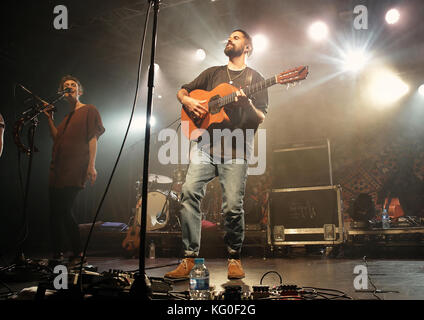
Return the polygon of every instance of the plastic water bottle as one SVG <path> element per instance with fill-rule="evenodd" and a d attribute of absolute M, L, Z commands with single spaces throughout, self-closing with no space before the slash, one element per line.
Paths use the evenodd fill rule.
<path fill-rule="evenodd" d="M 155 245 L 153 241 L 152 240 L 149 246 L 149 259 L 155 259 Z"/>
<path fill-rule="evenodd" d="M 382 212 L 382 228 L 385 229 L 389 229 L 390 227 L 390 219 L 388 213 L 386 209 L 383 209 Z"/>
<path fill-rule="evenodd" d="M 193 300 L 210 300 L 209 281 L 209 272 L 207 268 L 204 263 L 204 258 L 195 258 L 195 265 L 190 273 L 190 298 Z"/>

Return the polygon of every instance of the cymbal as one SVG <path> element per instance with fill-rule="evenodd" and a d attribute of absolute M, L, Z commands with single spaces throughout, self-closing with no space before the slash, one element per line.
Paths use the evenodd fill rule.
<path fill-rule="evenodd" d="M 172 183 L 173 180 L 170 178 L 166 176 L 154 174 L 149 174 L 148 179 L 149 182 L 153 182 L 163 184 L 167 184 Z"/>

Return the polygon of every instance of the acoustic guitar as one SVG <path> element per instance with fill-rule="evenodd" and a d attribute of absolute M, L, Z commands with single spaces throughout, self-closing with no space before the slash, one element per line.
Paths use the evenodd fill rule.
<path fill-rule="evenodd" d="M 384 208 L 388 207 L 387 206 L 388 201 L 390 201 L 388 208 L 388 215 L 393 219 L 397 219 L 405 215 L 403 210 L 400 204 L 400 202 L 398 198 L 393 198 L 389 197 L 385 199 L 383 207 Z"/>
<path fill-rule="evenodd" d="M 135 211 L 135 215 L 129 228 L 126 236 L 122 243 L 122 247 L 126 250 L 130 252 L 134 251 L 140 247 L 140 224 L 137 222 L 140 221 L 141 215 L 141 202 L 140 199 L 137 203 Z"/>
<path fill-rule="evenodd" d="M 207 100 L 201 105 L 209 111 L 201 117 L 190 111 L 186 106 L 182 105 L 181 118 L 181 122 L 186 124 L 182 126 L 182 130 L 185 136 L 191 140 L 196 140 L 208 127 L 214 123 L 220 123 L 224 121 L 229 121 L 229 117 L 225 112 L 223 107 L 231 103 L 235 102 L 236 93 L 239 89 L 227 83 L 221 83 L 211 91 L 201 90 L 194 90 L 190 92 L 189 96 L 198 100 Z M 298 82 L 305 79 L 309 73 L 307 65 L 285 71 L 270 78 L 242 88 L 246 96 L 256 93 L 276 84 L 289 84 Z"/>

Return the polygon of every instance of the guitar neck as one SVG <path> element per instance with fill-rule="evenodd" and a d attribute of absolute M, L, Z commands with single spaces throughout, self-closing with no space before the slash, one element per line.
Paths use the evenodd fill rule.
<path fill-rule="evenodd" d="M 274 76 L 270 78 L 256 83 L 252 85 L 243 87 L 242 89 L 246 96 L 249 96 L 256 93 L 261 91 L 277 83 L 277 76 Z M 220 107 L 224 106 L 231 103 L 235 102 L 236 93 L 234 91 L 233 93 L 225 96 L 217 100 L 217 106 Z"/>

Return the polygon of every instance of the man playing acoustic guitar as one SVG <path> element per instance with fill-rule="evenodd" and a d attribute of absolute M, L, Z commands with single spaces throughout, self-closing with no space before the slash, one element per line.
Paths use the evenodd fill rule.
<path fill-rule="evenodd" d="M 247 130 L 255 132 L 261 122 L 265 119 L 268 103 L 267 89 L 247 97 L 241 88 L 262 81 L 263 77 L 256 71 L 246 66 L 246 58 L 251 54 L 253 49 L 251 37 L 243 30 L 238 29 L 232 32 L 228 39 L 224 52 L 229 59 L 228 65 L 211 67 L 204 71 L 195 79 L 191 82 L 182 86 L 177 95 L 178 100 L 183 104 L 184 111 L 195 117 L 203 119 L 212 117 L 211 104 L 204 100 L 190 96 L 191 92 L 199 89 L 209 91 L 224 83 L 232 85 L 235 92 L 233 102 L 224 106 L 225 116 L 221 122 L 213 123 L 205 129 L 202 135 L 194 141 L 190 153 L 190 163 L 185 182 L 182 189 L 182 198 L 181 221 L 184 258 L 176 269 L 165 274 L 165 278 L 178 279 L 188 278 L 190 272 L 194 265 L 194 257 L 198 256 L 200 248 L 201 232 L 201 222 L 200 203 L 205 194 L 206 184 L 218 175 L 223 193 L 223 199 L 222 208 L 224 216 L 225 235 L 224 240 L 228 250 L 228 279 L 239 279 L 244 278 L 245 274 L 241 264 L 240 257 L 242 245 L 244 238 L 244 218 L 243 201 L 246 183 L 249 157 L 252 153 L 254 134 L 246 135 Z M 216 131 L 227 133 L 216 137 Z"/>

